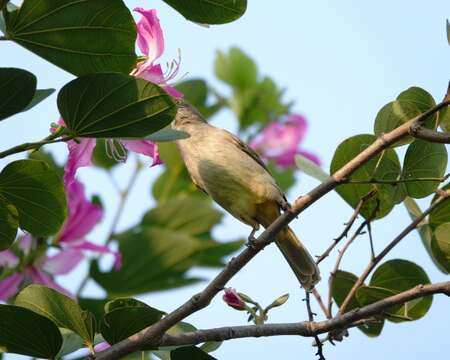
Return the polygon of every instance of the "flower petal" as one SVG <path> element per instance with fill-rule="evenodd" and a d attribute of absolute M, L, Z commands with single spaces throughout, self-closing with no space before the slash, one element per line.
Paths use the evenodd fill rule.
<path fill-rule="evenodd" d="M 78 168 L 91 165 L 92 161 L 92 154 L 96 143 L 96 139 L 80 139 L 79 143 L 73 140 L 67 142 L 69 153 L 68 159 L 65 167 L 64 182 L 67 185 L 74 181 L 76 172 Z"/>
<path fill-rule="evenodd" d="M 26 234 L 23 235 L 18 242 L 18 246 L 22 251 L 25 254 L 23 255 L 28 255 L 32 249 L 36 247 L 36 243 L 37 242 L 33 241 L 33 238 L 31 234 L 26 233 Z"/>
<path fill-rule="evenodd" d="M 77 250 L 71 249 L 65 249 L 53 256 L 45 258 L 41 265 L 41 269 L 51 274 L 56 275 L 66 274 L 73 270 L 84 258 L 82 252 Z"/>
<path fill-rule="evenodd" d="M 68 203 L 69 215 L 64 225 L 59 237 L 59 242 L 68 242 L 78 240 L 82 238 L 92 230 L 95 225 L 99 222 L 103 214 L 103 210 L 98 206 L 88 201 L 86 198 L 83 184 L 77 180 L 73 179 L 69 184 L 66 184 L 66 190 Z"/>
<path fill-rule="evenodd" d="M 315 163 L 316 165 L 320 166 L 321 164 L 321 162 L 318 156 L 314 154 L 304 150 L 299 150 L 298 153 Z"/>
<path fill-rule="evenodd" d="M 19 287 L 22 281 L 22 275 L 19 273 L 15 273 L 11 275 L 0 281 L 0 301 L 7 301 L 10 297 L 14 295 L 19 291 Z"/>
<path fill-rule="evenodd" d="M 151 63 L 152 62 L 161 56 L 164 51 L 164 38 L 159 19 L 158 18 L 155 9 L 148 10 L 138 7 L 133 10 L 143 15 L 142 17 L 137 23 L 137 43 L 142 53 L 146 55 Z"/>
<path fill-rule="evenodd" d="M 41 284 L 47 286 L 56 290 L 70 297 L 73 297 L 72 294 L 62 287 L 55 282 L 52 277 L 44 272 L 39 270 L 34 267 L 27 267 L 24 272 L 26 279 L 31 283 Z"/>
<path fill-rule="evenodd" d="M 100 253 L 112 254 L 115 258 L 114 263 L 114 267 L 116 271 L 120 270 L 121 266 L 121 253 L 113 250 L 109 249 L 109 247 L 102 245 L 98 245 L 88 241 L 83 241 L 76 243 L 74 243 L 70 244 L 70 248 L 73 249 L 84 250 L 88 250 Z"/>
<path fill-rule="evenodd" d="M 4 267 L 11 268 L 16 266 L 19 262 L 19 258 L 10 250 L 5 250 L 0 252 L 0 267 Z M 0 289 L 1 291 L 1 286 Z"/>
<path fill-rule="evenodd" d="M 82 238 L 92 230 L 102 217 L 103 211 L 100 207 L 88 201 L 85 196 L 84 189 L 84 185 L 77 181 L 75 181 L 70 187 L 68 194 L 69 217 L 67 219 L 60 237 L 60 241 L 65 242 L 73 240 L 78 240 Z"/>
<path fill-rule="evenodd" d="M 225 288 L 224 291 L 223 299 L 226 304 L 236 309 L 241 310 L 245 309 L 245 303 L 238 294 L 235 289 L 231 288 Z"/>
<path fill-rule="evenodd" d="M 288 124 L 292 124 L 296 129 L 297 135 L 298 133 L 298 138 L 297 142 L 300 143 L 303 141 L 304 137 L 306 134 L 308 127 L 306 119 L 303 115 L 295 113 L 288 115 L 288 117 L 286 123 Z"/>
<path fill-rule="evenodd" d="M 123 145 L 127 150 L 131 151 L 148 156 L 150 156 L 153 160 L 151 167 L 163 163 L 159 156 L 158 149 L 156 144 L 149 140 L 120 140 Z"/>

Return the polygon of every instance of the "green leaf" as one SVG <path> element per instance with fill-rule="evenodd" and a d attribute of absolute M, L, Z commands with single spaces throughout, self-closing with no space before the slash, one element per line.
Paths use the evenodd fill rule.
<path fill-rule="evenodd" d="M 108 302 L 105 307 L 106 312 L 103 319 L 101 330 L 102 335 L 107 342 L 112 345 L 159 321 L 162 317 L 164 312 L 153 308 L 138 300 L 126 298 L 121 298 Z"/>
<path fill-rule="evenodd" d="M 330 176 L 316 164 L 309 159 L 305 157 L 302 155 L 298 154 L 295 158 L 296 164 L 299 169 L 304 173 L 320 181 L 320 182 L 324 182 L 328 180 Z"/>
<path fill-rule="evenodd" d="M 55 88 L 50 88 L 46 89 L 37 89 L 35 92 L 33 97 L 31 101 L 22 111 L 26 111 L 32 108 L 37 105 L 55 92 Z"/>
<path fill-rule="evenodd" d="M 0 304 L 0 352 L 16 353 L 18 354 L 41 358 L 55 358 L 62 344 L 62 340 L 61 335 L 56 325 L 47 318 L 27 309 L 17 306 Z"/>
<path fill-rule="evenodd" d="M 25 110 L 32 100 L 36 90 L 36 85 L 37 81 L 35 76 L 31 73 L 22 69 L 12 68 L 0 68 L 0 121 L 12 115 Z"/>
<path fill-rule="evenodd" d="M 136 233 L 126 233 L 120 236 L 119 247 L 122 257 L 122 268 L 118 271 L 101 272 L 96 261 L 92 263 L 90 271 L 91 276 L 100 286 L 104 288 L 111 297 L 122 296 L 131 296 L 144 293 L 174 288 L 191 284 L 201 280 L 194 277 L 188 277 L 185 273 L 194 263 L 192 257 L 200 245 L 196 239 L 185 234 L 171 230 L 154 227 L 147 227 Z"/>
<path fill-rule="evenodd" d="M 162 0 L 180 13 L 188 20 L 202 24 L 222 24 L 234 21 L 239 18 L 245 13 L 247 5 L 247 0 L 191 0 L 187 2 L 184 0 Z"/>
<path fill-rule="evenodd" d="M 159 204 L 163 204 L 170 199 L 177 196 L 193 196 L 204 197 L 204 195 L 196 188 L 191 179 L 182 160 L 179 152 L 174 143 L 162 143 L 158 145 L 158 150 L 166 168 L 163 174 L 161 174 L 153 184 L 152 193 L 153 197 L 157 200 Z"/>
<path fill-rule="evenodd" d="M 28 158 L 32 160 L 38 160 L 43 161 L 48 165 L 49 165 L 52 170 L 54 170 L 57 175 L 61 178 L 63 178 L 64 172 L 64 167 L 58 164 L 51 153 L 44 150 L 44 148 L 40 148 L 40 150 L 28 153 Z"/>
<path fill-rule="evenodd" d="M 349 272 L 338 270 L 335 274 L 332 289 L 332 295 L 335 302 L 340 307 L 344 301 L 347 295 L 355 283 L 357 279 L 355 275 Z M 359 305 L 355 298 L 349 303 L 346 309 L 346 313 L 347 312 L 355 308 L 359 307 Z"/>
<path fill-rule="evenodd" d="M 177 140 L 184 139 L 188 138 L 190 136 L 188 133 L 181 131 L 169 128 L 164 128 L 155 132 L 147 136 L 146 139 L 150 140 L 154 142 L 169 142 Z"/>
<path fill-rule="evenodd" d="M 439 123 L 442 130 L 446 132 L 450 132 L 450 107 L 448 106 L 439 111 L 438 113 Z"/>
<path fill-rule="evenodd" d="M 396 295 L 396 292 L 385 288 L 376 287 L 372 286 L 362 286 L 357 290 L 356 297 L 358 302 L 361 306 L 365 306 L 381 300 L 387 297 L 391 296 Z M 402 306 L 401 304 L 390 307 L 385 310 L 385 314 L 394 315 L 398 314 Z"/>
<path fill-rule="evenodd" d="M 337 191 L 346 202 L 355 209 L 361 198 L 374 190 L 375 195 L 366 201 L 361 209 L 361 213 L 366 219 L 370 216 L 379 202 L 379 207 L 375 218 L 379 219 L 385 216 L 391 211 L 395 204 L 403 199 L 398 195 L 399 185 L 394 186 L 389 184 L 345 184 L 337 187 Z M 391 149 L 387 149 L 382 153 L 374 157 L 351 175 L 350 180 L 363 181 L 369 181 L 373 179 L 393 181 L 399 178 L 401 170 L 399 161 L 396 152 Z M 356 135 L 345 140 L 337 148 L 332 160 L 330 168 L 330 174 L 334 173 L 346 164 L 376 140 L 376 137 L 372 135 Z"/>
<path fill-rule="evenodd" d="M 71 330 L 80 336 L 88 346 L 92 346 L 95 334 L 92 330 L 88 323 L 86 314 L 73 299 L 55 290 L 42 285 L 38 285 L 34 284 L 27 287 L 18 294 L 15 300 L 15 305 L 21 306 L 27 308 L 52 320 L 57 326 Z"/>
<path fill-rule="evenodd" d="M 254 124 L 260 127 L 265 125 L 275 118 L 288 113 L 290 105 L 283 102 L 282 97 L 284 91 L 278 87 L 274 81 L 269 77 L 265 76 L 253 86 L 241 90 L 235 89 L 233 98 L 229 101 L 232 109 L 237 115 L 241 129 L 242 130 L 246 129 Z"/>
<path fill-rule="evenodd" d="M 206 81 L 202 79 L 192 79 L 181 82 L 175 86 L 177 90 L 183 93 L 185 100 L 198 109 L 205 106 L 207 101 L 208 93 L 208 87 Z"/>
<path fill-rule="evenodd" d="M 423 178 L 442 178 L 444 175 L 446 170 L 448 157 L 446 148 L 444 144 L 433 143 L 418 139 L 409 145 L 405 155 L 402 178 L 406 179 Z M 440 181 L 416 181 L 412 182 L 406 182 L 405 185 L 409 196 L 415 198 L 422 198 L 428 196 L 436 190 L 440 183 Z"/>
<path fill-rule="evenodd" d="M 177 90 L 184 94 L 184 99 L 196 108 L 202 115 L 206 119 L 212 116 L 218 111 L 225 105 L 225 101 L 223 99 L 219 99 L 217 102 L 211 105 L 208 104 L 208 91 L 209 91 L 207 83 L 202 79 L 192 79 L 180 83 L 175 86 Z"/>
<path fill-rule="evenodd" d="M 429 222 L 430 226 L 433 230 L 440 225 L 444 223 L 450 222 L 450 201 L 447 197 L 447 199 L 435 207 L 430 214 L 429 218 Z M 450 183 L 449 183 L 443 187 L 441 190 L 450 191 Z M 432 202 L 436 201 L 439 195 L 433 196 Z"/>
<path fill-rule="evenodd" d="M 354 274 L 345 271 L 339 270 L 335 273 L 332 289 L 331 289 L 333 298 L 337 305 L 340 307 L 344 301 L 347 295 L 356 282 L 357 278 Z M 357 327 L 367 335 L 373 337 L 378 336 L 381 332 L 384 325 L 384 320 L 380 318 L 378 322 L 374 323 L 370 323 Z M 347 312 L 353 309 L 361 307 L 361 305 L 358 301 L 356 295 L 350 302 L 346 309 L 346 313 Z M 357 289 L 359 290 L 361 287 Z"/>
<path fill-rule="evenodd" d="M 174 198 L 169 200 L 162 206 L 158 206 L 146 213 L 143 218 L 142 223 L 143 226 L 160 226 L 167 229 L 176 230 L 189 235 L 203 235 L 208 233 L 214 225 L 221 221 L 223 214 L 218 210 L 212 207 L 211 203 L 208 198 L 188 197 L 182 198 Z"/>
<path fill-rule="evenodd" d="M 92 0 L 88 1 L 70 0 L 25 0 L 19 10 L 6 15 L 7 37 L 54 64 L 78 76 L 96 72 L 119 72 L 127 74 L 131 71 L 136 62 L 135 46 L 136 34 L 136 27 L 130 12 L 122 0 Z"/>
<path fill-rule="evenodd" d="M 180 347 L 174 350 L 172 350 L 170 355 L 172 360 L 212 360 L 216 359 L 200 349 L 200 348 L 193 346 L 187 346 L 185 347 Z"/>
<path fill-rule="evenodd" d="M 4 250 L 10 247 L 13 242 L 14 242 L 19 224 L 19 217 L 18 212 L 14 205 L 9 202 L 6 198 L 0 195 L 0 251 Z"/>
<path fill-rule="evenodd" d="M 118 236 L 123 265 L 120 271 L 101 272 L 95 262 L 91 268 L 91 274 L 94 280 L 107 291 L 110 296 L 130 296 L 147 292 L 179 287 L 199 281 L 199 279 L 187 276 L 186 271 L 195 266 L 223 266 L 223 257 L 229 255 L 242 245 L 241 241 L 221 243 L 211 239 L 211 228 L 220 221 L 222 215 L 212 205 L 209 199 L 187 196 L 173 198 L 158 206 L 145 214 L 141 224 L 137 229 L 128 231 Z"/>
<path fill-rule="evenodd" d="M 215 65 L 215 72 L 217 77 L 231 86 L 235 89 L 241 91 L 254 86 L 257 84 L 258 71 L 256 65 L 253 60 L 237 47 L 231 47 L 227 54 L 220 51 L 217 52 L 214 67 Z"/>
<path fill-rule="evenodd" d="M 397 98 L 397 100 L 389 103 L 382 108 L 377 115 L 374 126 L 374 131 L 375 135 L 380 136 L 384 133 L 390 132 L 404 123 L 429 109 L 435 105 L 435 101 L 429 93 L 418 87 L 411 87 L 400 94 Z M 437 124 L 437 118 L 435 114 L 430 119 L 426 121 L 426 127 L 432 128 L 436 128 Z M 399 141 L 396 145 L 403 145 L 412 142 L 413 138 L 409 137 L 404 140 Z"/>
<path fill-rule="evenodd" d="M 66 213 L 66 197 L 61 179 L 44 161 L 30 160 L 18 160 L 7 165 L 0 174 L 0 194 L 16 207 L 19 215 L 19 224 L 21 228 L 37 236 L 46 236 L 54 234 L 59 230 L 65 219 Z"/>
<path fill-rule="evenodd" d="M 444 267 L 442 267 L 439 261 L 435 258 L 435 253 L 432 249 L 431 245 L 432 239 L 432 231 L 430 226 L 426 220 L 425 220 L 420 223 L 416 229 L 418 230 L 420 237 L 425 248 L 430 257 L 439 270 L 445 273 L 447 273 Z M 415 200 L 409 197 L 406 197 L 403 203 L 407 209 L 408 213 L 413 221 L 422 214 L 422 212 Z"/>
<path fill-rule="evenodd" d="M 56 358 L 60 359 L 64 356 L 74 352 L 84 347 L 83 339 L 78 335 L 72 331 L 64 328 L 60 328 L 59 331 L 60 330 L 62 337 L 62 341 L 63 339 L 62 345 L 56 357 Z"/>
<path fill-rule="evenodd" d="M 433 255 L 434 260 L 439 263 L 441 270 L 442 268 L 446 274 L 450 273 L 450 222 L 439 225 L 434 231 L 433 236 L 431 242 L 431 248 Z"/>
<path fill-rule="evenodd" d="M 113 73 L 85 75 L 70 82 L 63 87 L 58 95 L 58 107 L 67 127 L 77 137 L 111 138 L 122 137 L 143 138 L 148 135 L 167 126 L 172 120 L 176 113 L 176 107 L 171 98 L 161 87 L 145 80 L 128 75 Z"/>
<path fill-rule="evenodd" d="M 425 272 L 421 267 L 410 261 L 398 259 L 394 259 L 386 262 L 377 268 L 372 277 L 369 285 L 372 287 L 382 288 L 387 290 L 385 297 L 401 293 L 421 284 L 429 284 L 430 280 Z M 425 315 L 430 307 L 432 302 L 432 295 L 426 297 L 412 300 L 402 305 L 398 310 L 394 311 L 390 310 L 390 313 L 413 320 L 417 320 Z M 403 321 L 399 318 L 387 318 L 394 322 Z"/>
<path fill-rule="evenodd" d="M 208 341 L 210 342 L 206 342 L 200 346 L 200 349 L 208 353 L 215 351 L 221 346 L 223 342 L 221 341 Z"/>

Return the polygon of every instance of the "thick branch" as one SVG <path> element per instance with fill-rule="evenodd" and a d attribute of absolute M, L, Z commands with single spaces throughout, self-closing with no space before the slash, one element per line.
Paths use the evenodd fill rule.
<path fill-rule="evenodd" d="M 424 113 L 388 133 L 383 135 L 339 170 L 327 181 L 318 186 L 305 195 L 297 198 L 291 207 L 290 211 L 285 212 L 272 223 L 254 242 L 254 246 L 244 249 L 237 257 L 233 258 L 202 292 L 194 296 L 188 301 L 170 313 L 157 323 L 139 332 L 103 351 L 96 354 L 96 359 L 117 359 L 140 349 L 144 344 L 149 345 L 158 344 L 164 333 L 171 327 L 193 313 L 207 306 L 215 295 L 223 289 L 227 282 L 251 260 L 257 253 L 274 240 L 276 234 L 287 225 L 298 215 L 323 196 L 338 186 L 342 180 L 347 178 L 355 171 L 382 151 L 408 135 L 411 125 L 417 122 L 422 122 L 441 109 L 449 105 L 450 101 L 446 100 Z"/>
<path fill-rule="evenodd" d="M 399 294 L 384 299 L 359 309 L 356 309 L 342 315 L 337 316 L 329 320 L 318 322 L 312 322 L 308 321 L 295 323 L 267 324 L 262 325 L 240 326 L 216 328 L 184 333 L 177 335 L 172 335 L 166 334 L 162 338 L 158 346 L 193 345 L 209 341 L 223 341 L 233 339 L 251 337 L 264 337 L 269 336 L 292 335 L 307 337 L 312 337 L 335 330 L 341 330 L 360 325 L 359 321 L 382 313 L 391 306 L 404 303 L 411 300 L 434 294 L 444 294 L 450 297 L 450 282 L 443 282 L 429 285 L 420 285 L 414 288 Z"/>
<path fill-rule="evenodd" d="M 402 240 L 423 221 L 428 214 L 439 205 L 443 202 L 450 199 L 450 193 L 446 192 L 442 192 L 442 195 L 426 210 L 412 222 L 393 240 L 376 256 L 371 259 L 368 265 L 361 276 L 357 280 L 347 295 L 340 308 L 339 312 L 340 314 L 344 313 L 347 307 L 352 300 L 355 295 L 358 288 L 363 284 L 365 280 L 371 272 L 382 259 Z"/>

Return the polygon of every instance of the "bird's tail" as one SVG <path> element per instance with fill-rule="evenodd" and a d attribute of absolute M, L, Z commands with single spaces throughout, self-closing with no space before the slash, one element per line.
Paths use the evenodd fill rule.
<path fill-rule="evenodd" d="M 316 284 L 321 280 L 320 271 L 313 258 L 303 244 L 289 227 L 286 227 L 277 234 L 276 243 L 302 286 L 307 290 L 312 290 Z M 279 205 L 272 201 L 268 201 L 258 206 L 258 222 L 261 223 L 266 229 L 280 214 Z"/>
<path fill-rule="evenodd" d="M 305 247 L 290 228 L 286 226 L 277 236 L 276 243 L 296 276 L 303 287 L 307 290 L 311 290 L 321 279 L 319 269 L 313 258 Z"/>

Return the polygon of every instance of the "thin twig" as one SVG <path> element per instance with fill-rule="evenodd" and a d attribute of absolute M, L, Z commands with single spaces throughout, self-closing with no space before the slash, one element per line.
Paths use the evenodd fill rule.
<path fill-rule="evenodd" d="M 290 210 L 283 213 L 254 241 L 254 246 L 245 248 L 239 255 L 232 259 L 216 277 L 199 293 L 170 313 L 153 325 L 115 344 L 109 348 L 96 354 L 96 359 L 117 359 L 138 350 L 145 344 L 158 344 L 168 329 L 188 316 L 207 306 L 216 294 L 223 289 L 227 282 L 249 262 L 254 256 L 275 239 L 275 235 L 312 204 L 339 185 L 341 180 L 349 177 L 354 172 L 385 149 L 407 136 L 412 123 L 425 121 L 428 117 L 450 104 L 450 100 L 446 100 L 424 113 L 404 123 L 392 131 L 381 136 L 359 154 L 331 176 L 328 180 L 322 183 L 305 195 L 296 199 L 292 205 Z"/>
<path fill-rule="evenodd" d="M 347 223 L 343 231 L 337 238 L 333 239 L 333 243 L 326 249 L 324 253 L 317 258 L 316 263 L 317 264 L 324 260 L 344 237 L 347 237 L 349 231 L 353 225 L 359 214 L 364 203 L 375 195 L 377 191 L 371 191 L 363 197 L 360 200 L 354 210 L 351 217 Z"/>
<path fill-rule="evenodd" d="M 137 179 L 139 173 L 143 166 L 139 159 L 136 159 L 136 164 L 133 172 L 127 185 L 126 185 L 124 190 L 120 192 L 120 198 L 118 206 L 113 218 L 109 232 L 106 238 L 105 245 L 109 245 L 113 239 L 120 219 L 123 213 L 128 196 L 132 189 Z M 90 278 L 89 271 L 84 277 L 81 282 L 76 293 L 76 297 L 80 297 L 81 294 L 88 282 Z M 100 260 L 103 255 L 104 254 L 100 254 L 96 260 Z"/>
<path fill-rule="evenodd" d="M 374 246 L 372 232 L 371 226 L 371 222 L 368 222 L 367 225 L 367 229 L 369 238 L 371 254 L 371 258 L 372 260 L 375 256 Z"/>
<path fill-rule="evenodd" d="M 314 317 L 316 314 L 312 312 L 310 301 L 310 293 L 307 291 L 305 291 L 305 300 L 308 316 L 309 321 L 310 323 L 314 322 Z M 314 335 L 315 343 L 317 347 L 317 352 L 316 354 L 319 358 L 319 360 L 326 360 L 323 354 L 323 344 L 319 338 L 318 334 Z"/>
<path fill-rule="evenodd" d="M 323 302 L 322 298 L 320 294 L 315 287 L 311 291 L 311 292 L 315 298 L 324 314 L 328 319 L 332 317 L 333 316 L 329 313 L 327 308 Z"/>
<path fill-rule="evenodd" d="M 352 300 L 357 290 L 363 283 L 371 272 L 382 259 L 403 239 L 423 221 L 427 215 L 441 203 L 450 199 L 450 192 L 441 192 L 441 194 L 435 202 L 427 209 L 404 229 L 401 233 L 386 246 L 378 255 L 371 259 L 368 265 L 362 274 L 357 280 L 347 295 L 341 306 L 340 305 L 339 314 L 343 314 L 349 304 Z"/>

